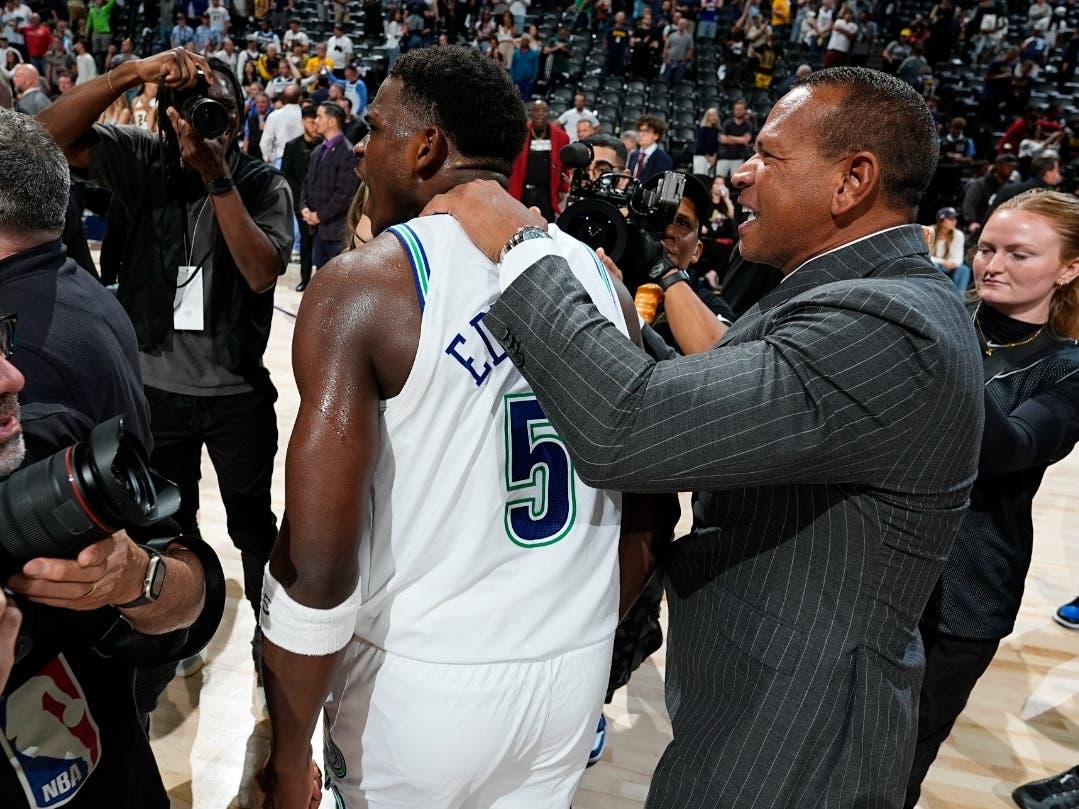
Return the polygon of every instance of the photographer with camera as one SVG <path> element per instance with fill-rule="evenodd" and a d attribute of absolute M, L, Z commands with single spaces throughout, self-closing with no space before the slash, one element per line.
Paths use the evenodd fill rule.
<path fill-rule="evenodd" d="M 129 222 L 117 295 L 135 326 L 155 445 L 151 465 L 179 486 L 183 500 L 176 518 L 185 533 L 197 536 L 201 453 L 204 444 L 216 469 L 231 539 L 241 553 L 245 594 L 257 615 L 263 571 L 278 530 L 269 497 L 277 440 L 276 391 L 262 362 L 271 324 L 274 284 L 287 265 L 293 239 L 292 206 L 287 181 L 269 165 L 241 153 L 237 146 L 243 98 L 234 74 L 223 63 L 176 49 L 125 63 L 104 76 L 74 89 L 38 117 L 64 150 L 70 165 L 111 190 Z M 145 82 L 160 83 L 161 136 L 132 127 L 94 125 L 97 116 L 120 94 Z"/>
<path fill-rule="evenodd" d="M 0 403 L 4 416 L 0 444 L 0 498 L 4 505 L 0 529 L 0 572 L 8 592 L 0 599 L 0 742 L 6 755 L 0 758 L 0 804 L 7 809 L 35 809 L 62 803 L 74 809 L 169 807 L 169 800 L 135 706 L 132 685 L 136 665 L 157 665 L 192 653 L 207 643 L 219 623 L 224 603 L 224 580 L 214 552 L 197 538 L 170 537 L 169 527 L 130 526 L 146 543 L 140 546 L 114 523 L 110 500 L 127 481 L 145 488 L 127 494 L 129 515 L 154 517 L 175 507 L 175 491 L 157 490 L 134 444 L 126 443 L 117 420 L 91 431 L 87 442 L 64 447 L 83 437 L 90 424 L 76 412 L 53 406 L 30 406 L 20 415 L 16 397 L 24 378 L 9 360 L 14 347 L 15 315 L 0 316 Z M 93 473 L 78 476 L 78 486 L 67 482 L 64 458 Z M 11 511 L 12 502 L 33 502 L 37 508 Z M 77 523 L 89 528 L 73 540 L 70 529 Z M 60 510 L 66 514 L 67 526 L 49 520 Z M 12 649 L 10 637 L 21 616 L 22 626 Z M 11 474 L 24 457 L 29 466 Z M 64 548 L 66 558 L 46 557 Z M 19 597 L 21 610 L 10 606 Z"/>

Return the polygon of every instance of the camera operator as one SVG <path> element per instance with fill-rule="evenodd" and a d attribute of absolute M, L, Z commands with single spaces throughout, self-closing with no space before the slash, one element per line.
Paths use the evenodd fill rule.
<path fill-rule="evenodd" d="M 276 535 L 276 519 L 271 509 L 270 487 L 277 442 L 274 387 L 262 362 L 271 324 L 274 284 L 287 265 L 293 239 L 292 208 L 287 181 L 271 167 L 239 152 L 237 142 L 243 105 L 235 75 L 223 63 L 177 49 L 122 64 L 109 73 L 74 89 L 39 116 L 75 169 L 86 172 L 89 181 L 111 188 L 129 220 L 118 296 L 135 325 L 155 444 L 151 465 L 181 488 L 182 504 L 176 518 L 185 533 L 198 534 L 200 460 L 204 443 L 216 469 L 231 539 L 241 553 L 245 594 L 257 615 L 263 571 Z M 161 138 L 133 127 L 94 125 L 98 115 L 120 94 L 147 82 L 158 82 L 163 116 Z M 220 122 L 225 131 L 217 137 L 201 135 L 207 120 Z"/>
<path fill-rule="evenodd" d="M 674 217 L 657 235 L 670 268 L 656 281 L 665 292 L 652 325 L 655 331 L 669 344 L 674 343 L 685 354 L 709 350 L 724 335 L 734 315 L 714 290 L 700 287 L 689 271 L 702 255 L 701 225 L 710 215 L 712 206 L 710 196 L 703 184 L 692 175 L 685 175 L 683 194 Z M 588 168 L 589 179 L 594 183 L 611 174 L 626 175 L 626 146 L 614 137 L 600 134 L 587 137 L 581 141 L 592 149 L 592 160 Z M 627 285 L 631 293 L 635 293 L 638 279 L 625 279 L 621 270 L 600 248 L 598 252 L 608 269 Z M 645 187 L 654 186 L 661 174 L 656 179 L 645 183 Z M 567 210 L 572 215 L 572 203 Z"/>
<path fill-rule="evenodd" d="M 156 664 L 194 652 L 208 641 L 219 622 L 224 600 L 224 584 L 219 563 L 210 548 L 197 539 L 149 540 L 147 547 L 137 545 L 123 529 L 82 549 L 76 559 L 32 558 L 4 584 L 10 592 L 24 599 L 22 635 L 13 651 L 10 638 L 20 613 L 10 606 L 11 595 L 0 599 L 0 685 L 11 668 L 0 702 L 0 740 L 7 754 L 0 758 L 0 804 L 6 809 L 35 808 L 63 803 L 73 809 L 169 807 L 169 800 L 135 708 L 132 686 L 135 665 Z M 76 412 L 53 406 L 30 405 L 21 415 L 16 397 L 25 380 L 9 360 L 14 346 L 14 315 L 0 315 L 0 476 L 7 478 L 25 457 L 29 465 L 84 437 L 89 423 Z M 14 538 L 7 534 L 3 559 L 6 563 Z M 18 543 L 28 542 L 30 533 L 20 533 Z"/>

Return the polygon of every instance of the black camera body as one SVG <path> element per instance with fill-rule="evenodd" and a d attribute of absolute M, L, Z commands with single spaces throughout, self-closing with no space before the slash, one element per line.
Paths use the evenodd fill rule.
<path fill-rule="evenodd" d="M 684 192 L 685 176 L 669 171 L 660 176 L 657 183 L 641 183 L 638 179 L 610 172 L 592 180 L 588 171 L 593 159 L 593 147 L 577 142 L 565 147 L 559 152 L 563 165 L 573 169 L 567 207 L 556 222 L 560 229 L 594 249 L 602 248 L 623 273 L 623 282 L 632 295 L 641 284 L 653 281 L 674 266 L 667 258 L 661 243 L 664 231 L 676 216 Z"/>
<path fill-rule="evenodd" d="M 74 559 L 82 549 L 109 536 L 124 527 L 149 525 L 176 512 L 180 504 L 179 490 L 173 483 L 159 476 L 148 467 L 142 446 L 124 432 L 122 416 L 117 416 L 93 429 L 85 442 L 79 442 L 16 472 L 0 483 L 0 581 L 20 570 L 27 561 L 39 557 Z"/>
<path fill-rule="evenodd" d="M 187 121 L 202 138 L 210 140 L 215 139 L 227 132 L 229 125 L 229 113 L 225 106 L 219 101 L 209 96 L 210 84 L 205 74 L 199 70 L 197 82 L 191 87 L 179 91 L 163 86 L 160 92 L 159 103 L 162 109 L 166 109 L 170 106 L 174 107 L 182 118 Z M 163 117 L 163 123 L 167 123 L 167 117 Z"/>

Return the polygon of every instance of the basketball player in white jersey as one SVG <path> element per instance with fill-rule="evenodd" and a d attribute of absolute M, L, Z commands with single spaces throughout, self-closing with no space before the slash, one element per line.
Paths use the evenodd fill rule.
<path fill-rule="evenodd" d="M 498 267 L 475 249 L 452 217 L 415 218 L 432 196 L 478 177 L 505 181 L 526 129 L 522 103 L 504 70 L 469 48 L 443 47 L 413 51 L 398 60 L 366 113 L 371 134 L 356 147 L 369 195 L 366 210 L 377 238 L 327 264 L 307 289 L 297 322 L 292 356 L 301 402 L 286 465 L 286 514 L 266 579 L 262 610 L 264 679 L 273 733 L 272 755 L 259 777 L 271 807 L 304 807 L 312 799 L 309 739 L 325 704 L 326 778 L 339 807 L 382 809 L 456 808 L 567 809 L 583 772 L 608 679 L 618 604 L 619 496 L 590 489 L 577 478 L 563 446 L 523 379 L 483 326 L 483 315 L 499 291 Z M 552 239 L 565 255 L 588 253 L 590 268 L 581 278 L 600 311 L 626 333 L 626 311 L 607 272 L 587 248 L 553 228 L 516 234 L 514 250 L 528 250 L 530 239 Z"/>

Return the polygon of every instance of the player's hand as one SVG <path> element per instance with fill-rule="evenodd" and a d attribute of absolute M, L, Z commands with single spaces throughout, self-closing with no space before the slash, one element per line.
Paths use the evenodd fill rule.
<path fill-rule="evenodd" d="M 520 227 L 531 226 L 547 229 L 547 223 L 535 209 L 530 209 L 514 198 L 495 180 L 475 180 L 457 186 L 446 193 L 435 196 L 423 209 L 422 215 L 447 213 L 456 218 L 473 244 L 492 261 L 497 261 L 502 248 Z"/>
<path fill-rule="evenodd" d="M 4 592 L 0 589 L 0 692 L 4 687 L 14 663 L 15 646 L 22 617 L 21 613 L 7 597 Z"/>
<path fill-rule="evenodd" d="M 322 774 L 315 761 L 311 759 L 308 773 L 310 781 L 300 777 L 293 779 L 279 777 L 268 758 L 266 762 L 255 777 L 256 795 L 256 804 L 264 809 L 318 809 L 322 795 Z"/>
<path fill-rule="evenodd" d="M 21 572 L 12 576 L 7 583 L 8 588 L 32 601 L 55 607 L 81 611 L 97 609 L 103 606 L 127 603 L 139 597 L 149 563 L 148 554 L 136 545 L 123 530 L 83 549 L 75 560 L 40 557 L 30 560 L 23 567 Z"/>
<path fill-rule="evenodd" d="M 215 139 L 206 139 L 197 133 L 189 122 L 179 116 L 179 112 L 171 105 L 166 112 L 179 139 L 182 160 L 184 164 L 198 171 L 206 183 L 229 174 L 226 158 L 230 135 L 228 131 Z"/>
<path fill-rule="evenodd" d="M 192 87 L 197 81 L 199 72 L 209 75 L 211 71 L 204 57 L 181 48 L 174 48 L 134 62 L 139 76 L 143 82 L 160 82 L 171 88 L 180 89 Z"/>

